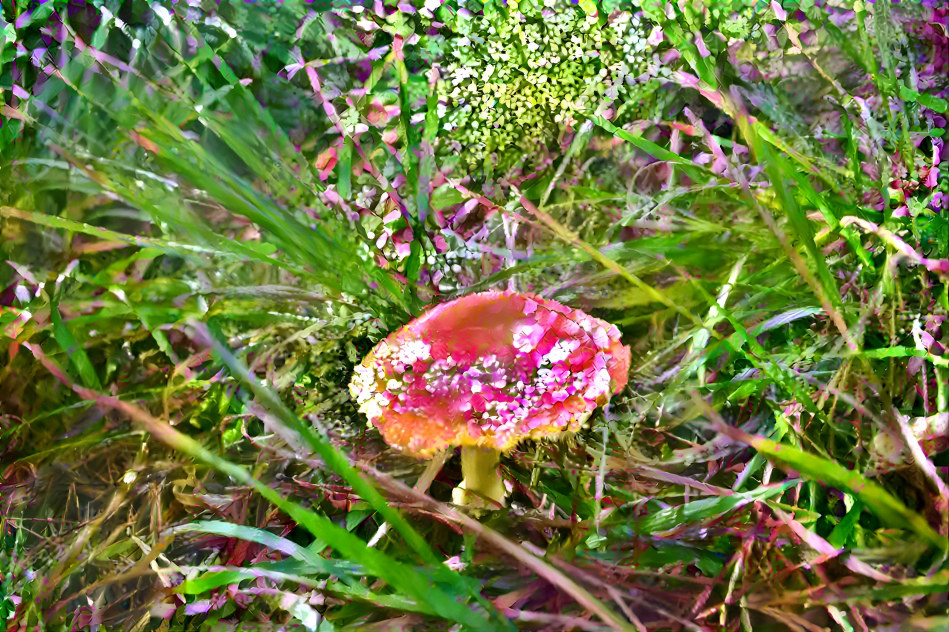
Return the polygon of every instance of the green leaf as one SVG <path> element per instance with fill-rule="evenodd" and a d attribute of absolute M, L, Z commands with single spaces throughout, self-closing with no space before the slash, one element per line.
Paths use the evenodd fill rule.
<path fill-rule="evenodd" d="M 916 102 L 939 113 L 946 113 L 949 108 L 949 101 L 934 95 L 924 93 L 920 93 L 905 86 L 900 85 L 900 96 L 904 101 Z"/>
<path fill-rule="evenodd" d="M 363 600 L 376 606 L 411 612 L 434 614 L 424 601 L 420 603 L 397 594 L 380 594 L 368 589 L 360 583 L 346 584 L 314 575 L 314 569 L 303 562 L 291 559 L 277 562 L 258 563 L 248 567 L 235 567 L 224 570 L 205 571 L 187 579 L 175 587 L 175 592 L 187 595 L 199 595 L 223 586 L 238 584 L 246 580 L 266 578 L 278 583 L 293 582 L 311 589 L 318 589 L 350 599 Z"/>
<path fill-rule="evenodd" d="M 797 484 L 798 480 L 790 480 L 776 486 L 763 487 L 747 492 L 737 492 L 730 495 L 699 499 L 677 506 L 661 510 L 632 523 L 630 527 L 633 532 L 639 534 L 660 534 L 685 525 L 692 525 L 720 517 L 729 512 L 753 501 L 767 499 L 781 494 L 791 486 Z"/>
<path fill-rule="evenodd" d="M 860 501 L 856 501 L 850 509 L 833 529 L 827 539 L 831 546 L 838 548 L 847 546 L 851 541 L 851 537 L 856 526 L 863 509 L 863 505 Z"/>
<path fill-rule="evenodd" d="M 584 12 L 587 16 L 596 16 L 598 13 L 597 3 L 592 0 L 579 0 L 579 6 Z"/>
<path fill-rule="evenodd" d="M 813 227 L 804 210 L 793 195 L 788 180 L 797 181 L 796 177 L 787 176 L 795 170 L 787 161 L 772 152 L 769 146 L 758 140 L 759 136 L 754 136 L 750 141 L 758 147 L 760 159 L 764 164 L 785 213 L 790 221 L 790 224 L 804 248 L 817 272 L 818 280 L 826 301 L 839 308 L 841 304 L 840 294 L 835 282 L 827 266 L 827 262 L 814 240 Z M 837 221 L 828 211 L 825 215 L 835 222 Z M 752 127 L 745 125 L 742 130 L 750 130 Z"/>
<path fill-rule="evenodd" d="M 86 352 L 83 345 L 76 340 L 69 328 L 63 320 L 59 310 L 59 296 L 62 291 L 62 285 L 54 291 L 50 301 L 50 318 L 53 325 L 53 335 L 59 346 L 66 355 L 85 386 L 92 389 L 101 390 L 101 383 L 93 365 Z"/>
<path fill-rule="evenodd" d="M 346 528 L 348 531 L 352 531 L 367 518 L 373 514 L 373 510 L 369 509 L 361 509 L 351 508 L 346 515 Z"/>
<path fill-rule="evenodd" d="M 863 350 L 860 354 L 864 357 L 873 359 L 902 357 L 925 357 L 928 353 L 924 350 L 902 346 L 893 346 L 884 348 Z"/>
<path fill-rule="evenodd" d="M 352 162 L 352 153 L 353 149 L 352 140 L 347 136 L 338 149 L 336 170 L 337 176 L 337 192 L 342 199 L 347 200 L 351 198 L 352 191 L 351 186 Z"/>
<path fill-rule="evenodd" d="M 637 556 L 634 560 L 638 566 L 644 566 L 648 568 L 660 568 L 671 565 L 684 563 L 693 564 L 707 577 L 716 577 L 725 565 L 720 556 L 713 552 L 673 542 L 662 541 L 654 544 Z"/>
<path fill-rule="evenodd" d="M 195 532 L 212 534 L 236 538 L 256 543 L 279 552 L 305 563 L 309 567 L 310 571 L 351 579 L 352 574 L 360 574 L 363 569 L 357 565 L 329 559 L 322 557 L 310 548 L 301 546 L 284 538 L 259 528 L 218 521 L 199 521 L 174 528 L 174 532 Z"/>
<path fill-rule="evenodd" d="M 698 557 L 695 561 L 696 567 L 707 577 L 717 577 L 724 567 L 724 561 L 713 554 L 703 551 L 698 551 Z"/>
<path fill-rule="evenodd" d="M 432 193 L 430 200 L 431 206 L 434 210 L 441 210 L 458 204 L 464 201 L 464 196 L 456 189 L 450 185 L 445 184 L 439 187 Z"/>
<path fill-rule="evenodd" d="M 44 24 L 56 9 L 59 3 L 51 1 L 41 3 L 31 9 L 25 6 L 19 16 L 17 22 L 20 31 L 24 30 L 35 23 L 40 23 Z"/>
<path fill-rule="evenodd" d="M 588 118 L 600 127 L 614 136 L 628 142 L 657 159 L 674 163 L 683 167 L 690 173 L 702 172 L 709 173 L 703 168 L 699 168 L 692 162 L 640 136 L 618 127 L 601 116 L 589 116 Z"/>
<path fill-rule="evenodd" d="M 848 601 L 862 601 L 868 598 L 879 601 L 898 601 L 904 597 L 931 594 L 944 594 L 949 593 L 949 571 L 941 570 L 929 577 L 902 578 L 899 583 L 891 584 L 868 591 L 861 591 L 848 597 Z M 939 627 L 926 628 L 927 629 L 935 630 Z"/>
<path fill-rule="evenodd" d="M 586 546 L 593 549 L 597 548 L 606 542 L 608 538 L 605 536 L 600 535 L 595 533 L 591 533 L 585 540 Z"/>

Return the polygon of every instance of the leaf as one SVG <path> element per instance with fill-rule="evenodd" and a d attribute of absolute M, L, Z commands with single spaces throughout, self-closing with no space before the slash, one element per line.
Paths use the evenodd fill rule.
<path fill-rule="evenodd" d="M 246 580 L 265 578 L 270 579 L 277 583 L 292 582 L 310 588 L 322 590 L 351 599 L 358 599 L 366 601 L 377 606 L 412 612 L 434 614 L 424 601 L 420 603 L 397 594 L 381 594 L 369 590 L 359 582 L 349 585 L 337 581 L 314 577 L 312 567 L 298 560 L 282 560 L 284 561 L 259 563 L 248 567 L 231 567 L 224 570 L 206 570 L 186 579 L 175 588 L 175 592 L 187 595 L 199 595 L 223 586 L 238 584 Z"/>
<path fill-rule="evenodd" d="M 826 540 L 834 547 L 838 548 L 846 546 L 851 542 L 853 533 L 863 509 L 863 504 L 857 500 L 834 528 Z"/>
<path fill-rule="evenodd" d="M 62 284 L 54 291 L 50 301 L 50 318 L 53 325 L 53 335 L 59 346 L 68 358 L 70 362 L 77 372 L 83 384 L 89 388 L 101 390 L 101 383 L 93 365 L 82 344 L 77 341 L 63 320 L 59 310 L 59 296 L 62 291 Z"/>
<path fill-rule="evenodd" d="M 259 528 L 218 521 L 200 521 L 173 528 L 173 532 L 192 532 L 206 533 L 241 539 L 256 543 L 289 556 L 306 564 L 309 574 L 316 572 L 328 575 L 335 575 L 351 583 L 355 582 L 352 575 L 361 575 L 363 570 L 360 566 L 322 557 L 311 548 L 301 546 L 284 538 Z"/>
<path fill-rule="evenodd" d="M 636 534 L 660 534 L 684 526 L 697 524 L 712 519 L 716 519 L 750 502 L 770 498 L 781 494 L 799 481 L 793 479 L 774 486 L 761 487 L 750 492 L 737 492 L 731 495 L 700 499 L 677 506 L 661 510 L 632 523 L 629 528 Z"/>
<path fill-rule="evenodd" d="M 352 151 L 353 149 L 352 141 L 348 136 L 338 149 L 336 170 L 337 176 L 337 192 L 342 199 L 347 200 L 351 198 Z"/>
<path fill-rule="evenodd" d="M 439 187 L 433 191 L 430 201 L 432 209 L 437 210 L 441 210 L 459 204 L 465 200 L 464 196 L 454 187 L 448 184 Z"/>
<path fill-rule="evenodd" d="M 600 127 L 614 136 L 632 144 L 648 154 L 659 160 L 664 160 L 681 166 L 689 173 L 698 173 L 711 174 L 706 170 L 697 166 L 692 162 L 640 136 L 616 126 L 606 119 L 600 116 L 591 116 L 587 118 Z"/>
<path fill-rule="evenodd" d="M 51 2 L 43 2 L 31 9 L 25 5 L 22 11 L 19 15 L 16 25 L 21 32 L 34 23 L 45 23 L 55 10 L 58 3 L 49 1 Z"/>
<path fill-rule="evenodd" d="M 814 315 L 823 313 L 823 309 L 815 307 L 805 307 L 788 310 L 772 317 L 763 323 L 755 327 L 754 334 L 757 335 L 800 319 L 807 318 Z"/>
<path fill-rule="evenodd" d="M 926 93 L 921 93 L 902 85 L 900 87 L 900 96 L 904 101 L 916 102 L 939 113 L 946 113 L 949 108 L 949 101 L 934 95 Z"/>
<path fill-rule="evenodd" d="M 715 577 L 725 565 L 720 555 L 713 552 L 671 542 L 661 541 L 655 543 L 635 558 L 635 563 L 639 566 L 645 566 L 649 568 L 659 568 L 673 564 L 686 563 L 694 564 L 707 577 Z"/>
<path fill-rule="evenodd" d="M 900 357 L 925 357 L 928 353 L 924 350 L 902 346 L 894 346 L 890 347 L 864 350 L 860 353 L 864 357 L 874 359 Z"/>
<path fill-rule="evenodd" d="M 756 148 L 773 184 L 782 209 L 790 220 L 790 224 L 804 248 L 817 272 L 817 279 L 823 291 L 822 302 L 825 301 L 835 308 L 841 308 L 841 301 L 839 291 L 827 265 L 826 259 L 815 244 L 813 227 L 804 210 L 793 195 L 788 180 L 796 180 L 796 178 L 788 178 L 786 174 L 793 171 L 793 167 L 782 158 L 771 152 L 770 148 L 759 140 L 759 136 L 751 134 L 752 125 L 743 125 L 742 129 L 750 136 L 749 141 Z"/>

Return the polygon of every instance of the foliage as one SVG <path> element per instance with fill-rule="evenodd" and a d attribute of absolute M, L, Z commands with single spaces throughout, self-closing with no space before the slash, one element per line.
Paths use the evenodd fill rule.
<path fill-rule="evenodd" d="M 0 612 L 7 629 L 274 629 L 679 629 L 931 629 L 947 623 L 949 362 L 943 337 L 949 315 L 949 228 L 944 133 L 949 94 L 948 11 L 938 3 L 760 2 L 401 3 L 385 1 L 322 12 L 305 3 L 50 2 L 3 4 L 0 31 L 0 470 Z M 618 325 L 634 356 L 629 386 L 573 440 L 519 446 L 501 464 L 512 487 L 510 510 L 470 517 L 446 503 L 460 477 L 457 457 L 431 467 L 389 449 L 356 411 L 346 389 L 354 367 L 375 342 L 433 302 L 488 288 L 510 287 L 579 307 Z"/>

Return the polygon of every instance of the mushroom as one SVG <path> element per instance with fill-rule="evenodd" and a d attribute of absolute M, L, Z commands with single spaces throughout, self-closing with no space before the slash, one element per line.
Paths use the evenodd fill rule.
<path fill-rule="evenodd" d="M 461 446 L 463 482 L 452 492 L 455 504 L 504 503 L 506 492 L 498 470 L 500 455 L 526 439 L 548 438 L 578 431 L 594 409 L 626 385 L 631 361 L 630 349 L 621 343 L 618 327 L 554 301 L 515 292 L 488 291 L 465 296 L 434 307 L 379 342 L 356 369 L 349 388 L 358 405 L 388 444 L 414 456 L 428 458 L 451 446 Z"/>

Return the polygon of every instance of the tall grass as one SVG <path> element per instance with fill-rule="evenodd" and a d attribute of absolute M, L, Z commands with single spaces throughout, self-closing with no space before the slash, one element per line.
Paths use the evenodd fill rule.
<path fill-rule="evenodd" d="M 731 2 L 429 3 L 332 8 L 306 4 L 130 2 L 4 3 L 0 28 L 0 256 L 0 620 L 7 629 L 269 629 L 804 630 L 935 629 L 947 624 L 949 362 L 941 338 L 949 310 L 949 180 L 940 172 L 947 101 L 946 10 L 931 3 Z M 380 337 L 437 301 L 488 287 L 530 291 L 589 310 L 617 324 L 635 353 L 630 385 L 575 438 L 515 449 L 501 464 L 513 487 L 510 510 L 469 516 L 447 503 L 461 473 L 453 458 L 437 473 L 387 447 L 356 413 L 346 389 L 353 367 Z M 520 135 L 473 134 L 483 113 L 444 89 L 464 45 L 478 52 L 510 36 L 514 77 L 533 58 L 506 26 L 520 12 L 526 24 L 552 24 L 555 16 L 591 17 L 578 46 L 632 12 L 640 29 L 598 44 L 653 68 L 613 94 L 552 70 L 545 80 L 559 93 L 596 95 L 581 108 L 539 102 Z"/>

